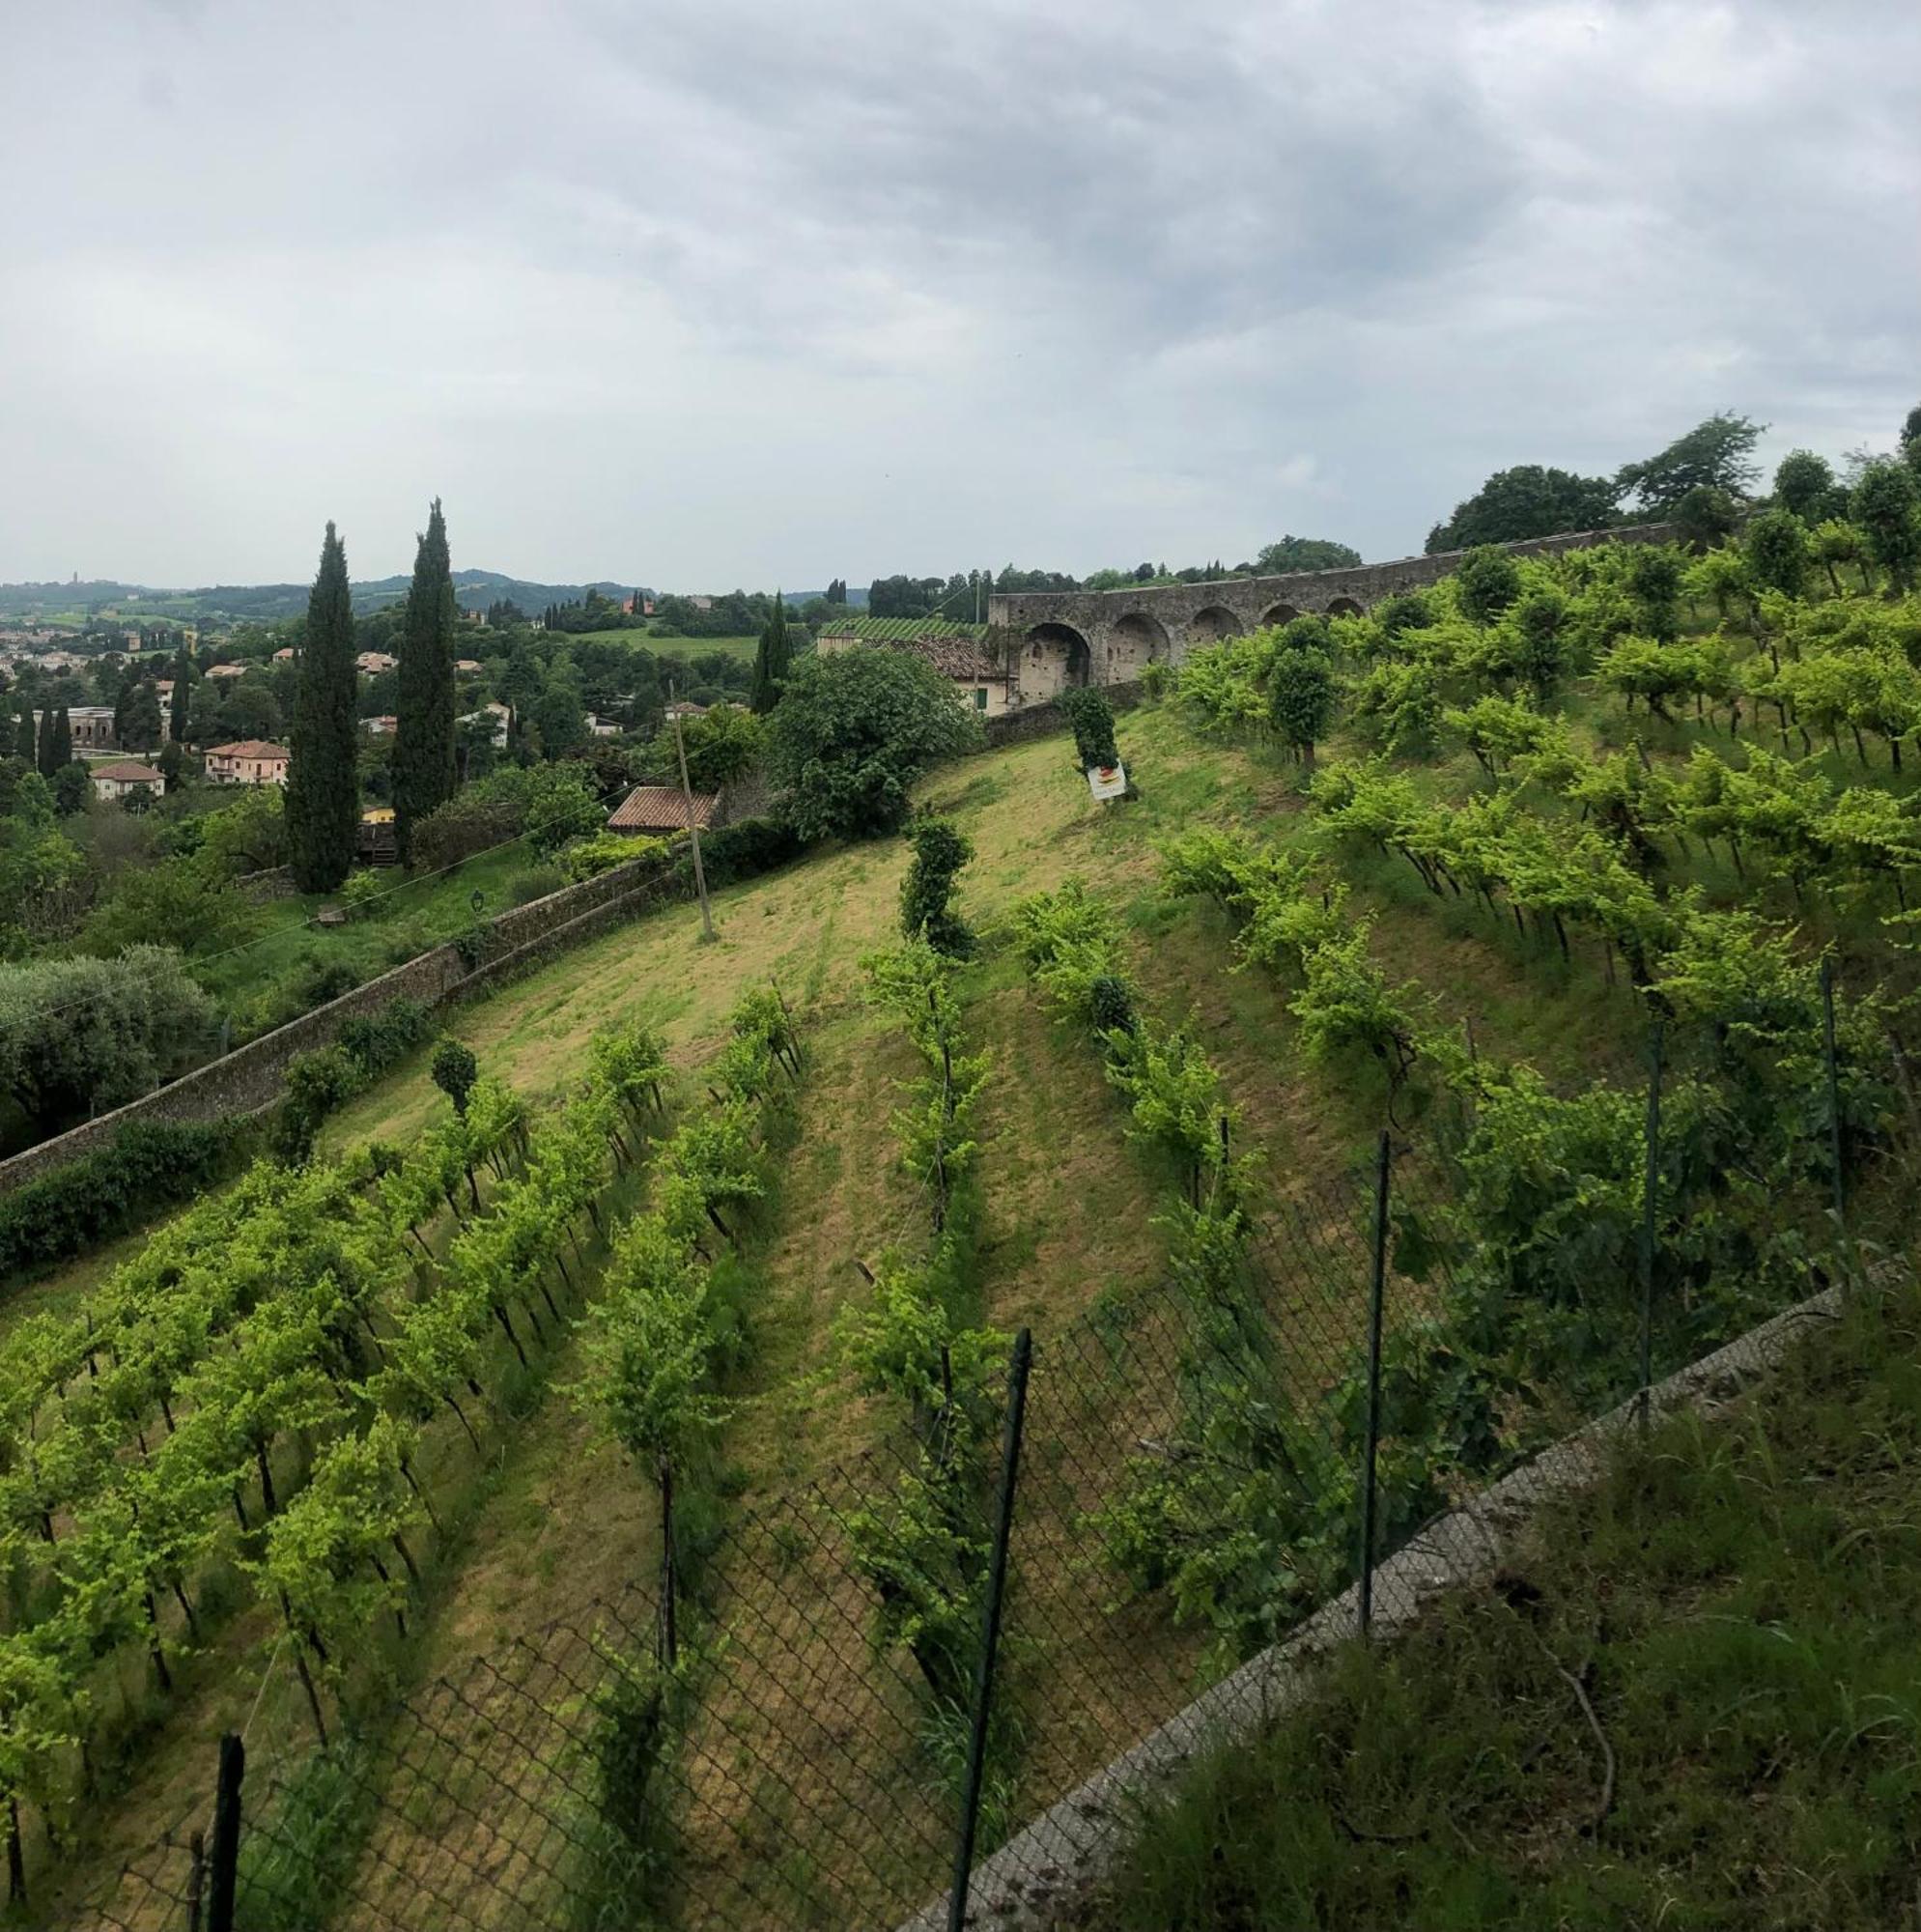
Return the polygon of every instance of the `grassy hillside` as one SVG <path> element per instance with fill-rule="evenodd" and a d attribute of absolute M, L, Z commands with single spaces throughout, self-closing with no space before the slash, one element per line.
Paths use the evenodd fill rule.
<path fill-rule="evenodd" d="M 1921 1675 L 1910 1635 L 1921 1610 L 1921 1547 L 1909 1506 L 1921 1464 L 1921 1296 L 1904 1283 L 1884 1306 L 1861 1304 L 1723 1414 L 1681 1416 L 1623 1449 L 1601 1486 L 1546 1513 L 1491 1585 L 1439 1603 L 1415 1633 L 1371 1654 L 1355 1646 L 1332 1661 L 1324 1688 L 1256 1745 L 1209 1759 L 1142 1834 L 1112 1886 L 1075 1921 L 1116 1932 L 1280 1932 L 1397 1924 L 1483 1932 L 1535 1928 L 1883 1928 L 1911 1923 L 1921 1835 Z"/>
<path fill-rule="evenodd" d="M 1247 956 L 1248 909 L 1228 893 L 1176 892 L 1161 849 L 1185 833 L 1232 833 L 1296 893 L 1286 929 L 1351 939 L 1347 984 L 1386 999 L 1390 1021 L 1419 1036 L 1419 1072 L 1398 1094 L 1398 1125 L 1425 1137 L 1522 1066 L 1571 1094 L 1597 1075 L 1632 1089 L 1642 1078 L 1649 1009 L 1620 952 L 1625 926 L 1602 946 L 1572 910 L 1576 944 L 1513 904 L 1425 878 L 1395 844 L 1340 835 L 1258 708 L 1227 729 L 1190 696 L 1122 717 L 1118 744 L 1142 796 L 1097 806 L 1074 766 L 1067 740 L 1000 750 L 935 773 L 920 802 L 951 815 L 975 851 L 959 894 L 982 942 L 952 980 L 970 1052 L 986 1057 L 975 1129 L 981 1224 L 968 1260 L 969 1321 L 1095 1337 L 1168 1274 L 1170 1161 L 1144 1142 L 1086 1030 L 1051 1017 L 1016 943 L 1015 905 L 1029 895 L 1083 880 L 1118 927 L 1118 964 L 1155 1023 L 1185 1023 L 1217 1075 L 1255 1208 L 1318 1201 L 1355 1171 L 1389 1101 L 1378 1000 L 1356 999 L 1331 1030 L 1312 974 Z M 805 1074 L 781 1101 L 760 1156 L 766 1194 L 740 1217 L 738 1258 L 721 1257 L 747 1337 L 717 1377 L 726 1408 L 710 1490 L 720 1520 L 805 1489 L 850 1457 L 899 1439 L 888 1407 L 857 1387 L 836 1324 L 871 1298 L 864 1270 L 925 1246 L 925 1203 L 903 1172 L 892 1114 L 916 1062 L 898 1021 L 866 999 L 862 959 L 894 942 L 905 859 L 900 843 L 822 850 L 785 872 L 719 894 L 718 940 L 701 945 L 697 911 L 671 905 L 551 963 L 448 1020 L 483 1069 L 531 1103 L 538 1122 L 578 1093 L 596 1037 L 643 1021 L 662 1036 L 674 1074 L 660 1132 L 699 1114 L 742 996 L 773 982 L 801 1017 Z M 477 1458 L 444 1415 L 422 1436 L 418 1471 L 436 1527 L 417 1532 L 424 1577 L 403 1639 L 382 1630 L 343 1692 L 374 1731 L 394 1693 L 521 1640 L 659 1571 L 662 1549 L 648 1481 L 572 1397 L 586 1371 L 574 1324 L 601 1294 L 603 1224 L 645 1206 L 653 1182 L 624 1177 L 577 1261 L 575 1298 L 522 1368 L 492 1336 L 477 1378 L 490 1392 Z M 214 1598 L 224 1610 L 161 1698 L 145 1686 L 136 1655 L 119 1671 L 112 1806 L 94 1807 L 84 1833 L 94 1870 L 145 1845 L 204 1789 L 212 1739 L 252 1712 L 259 1734 L 297 1767 L 309 1733 L 272 1620 L 243 1587 L 233 1538 Z M 1177 1627 L 1164 1592 L 1129 1596 L 1079 1549 L 1059 1549 L 1087 1616 L 1124 1622 L 1129 1644 L 1103 1655 L 1099 1723 L 1075 1729 L 1087 1688 L 1028 1652 L 1018 1675 L 1028 1747 L 1009 1804 L 1044 1802 L 1169 1711 L 1203 1671 L 1221 1666 L 1204 1604 Z M 1804 949 L 1832 934 L 1856 977 L 1888 965 L 1879 883 L 1824 892 L 1693 834 L 1665 839 L 1630 904 L 1651 923 L 1741 902 L 1785 919 L 1799 913 Z M 1583 682 L 1563 693 L 1568 770 L 1591 767 L 1632 734 L 1651 779 L 1687 772 L 1690 748 L 1711 743 L 1737 760 L 1746 753 L 1685 715 L 1630 720 L 1617 695 Z M 422 1053 L 334 1116 L 321 1152 L 345 1157 L 373 1143 L 403 1156 L 445 1130 L 451 1109 Z M 1622 1147 L 1550 1142 L 1532 1178 L 1542 1211 L 1616 1230 Z M 1477 823 L 1498 787 L 1453 727 L 1398 763 L 1413 810 Z M 865 1791 L 920 1793 L 916 1822 L 939 1835 L 946 1776 L 913 1733 L 839 1727 Z M 387 1814 L 356 1884 L 410 1866 L 459 1822 L 416 1793 Z M 851 1799 L 845 1815 L 762 1739 L 768 1786 L 897 1871 Z M 1126 1416 L 1088 1415 L 1079 1446 L 1108 1479 L 1140 1446 Z M 1523 818 L 1575 840 L 1590 810 L 1526 775 Z M 751 1612 L 766 1598 L 737 1549 L 719 1556 L 710 1588 Z M 1328 761 L 1367 757 L 1379 734 L 1359 702 L 1320 750 Z M 83 1309 L 104 1269 L 70 1270 L 41 1290 L 42 1306 Z M 853 1683 L 808 1653 L 818 1709 L 857 1709 Z M 1627 1249 L 1596 1248 L 1596 1298 L 1620 1293 Z M 864 1658 L 872 1606 L 851 1590 L 837 1607 Z M 427 1229 L 427 1280 L 446 1269 L 454 1228 Z M 297 1488 L 312 1445 L 282 1444 L 284 1487 Z M 693 1848 L 703 1883 L 740 1848 Z M 1871 778 L 1890 797 L 1907 796 L 1913 766 Z M 466 1902 L 485 1925 L 506 1909 L 480 1889 Z M 1310 1377 L 1289 1371 L 1287 1394 L 1319 1397 Z M 1856 777 L 1837 752 L 1809 770 Z"/>

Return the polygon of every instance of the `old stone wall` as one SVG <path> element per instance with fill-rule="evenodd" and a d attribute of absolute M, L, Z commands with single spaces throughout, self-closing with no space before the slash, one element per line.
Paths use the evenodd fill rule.
<path fill-rule="evenodd" d="M 1455 569 L 1466 552 L 1450 552 L 1343 569 L 1172 585 L 1126 587 L 1104 592 L 1005 594 L 990 598 L 990 623 L 1012 633 L 1020 703 L 1048 702 L 1064 684 L 1114 685 L 1133 680 L 1146 661 L 1179 663 L 1192 647 L 1298 615 L 1364 611 L 1390 595 L 1433 584 Z M 1517 541 L 1500 547 L 1515 555 L 1554 555 L 1605 543 L 1660 543 L 1675 540 L 1675 526 L 1662 523 Z"/>
<path fill-rule="evenodd" d="M 378 1010 L 395 998 L 408 997 L 431 1008 L 483 991 L 684 891 L 676 877 L 676 852 L 630 864 L 499 915 L 490 923 L 494 951 L 471 972 L 453 944 L 439 946 L 132 1102 L 0 1162 L 0 1194 L 6 1194 L 105 1144 L 128 1122 L 199 1122 L 262 1110 L 280 1099 L 287 1065 L 297 1055 L 332 1042 L 347 1020 Z"/>
<path fill-rule="evenodd" d="M 982 725 L 985 749 L 991 750 L 1070 730 L 1070 724 L 1058 699 L 1031 705 L 986 719 Z M 1112 708 L 1117 712 L 1133 708 L 1144 697 L 1144 688 L 1137 681 L 1107 686 L 1103 691 Z"/>

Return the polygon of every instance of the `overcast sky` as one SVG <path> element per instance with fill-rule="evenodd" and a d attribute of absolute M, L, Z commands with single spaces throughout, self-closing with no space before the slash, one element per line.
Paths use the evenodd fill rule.
<path fill-rule="evenodd" d="M 1246 556 L 1282 531 L 1340 537 L 1375 558 L 1405 554 L 1493 469 L 1530 460 L 1609 471 L 1722 407 L 1772 423 L 1766 453 L 1886 442 L 1921 389 L 1921 9 L 1908 0 L 1649 4 L 1170 0 L 378 0 L 296 9 L 278 0 L 0 0 L 0 579 L 109 575 L 165 584 L 304 579 L 331 516 L 361 578 L 408 568 L 430 496 L 445 497 L 456 562 L 564 582 L 598 576 L 679 588 L 802 586 L 1012 561 L 1059 568 Z"/>

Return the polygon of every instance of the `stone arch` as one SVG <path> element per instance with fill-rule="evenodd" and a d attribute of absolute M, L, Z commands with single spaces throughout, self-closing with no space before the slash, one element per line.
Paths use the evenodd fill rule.
<path fill-rule="evenodd" d="M 1190 645 L 1203 645 L 1219 642 L 1224 639 L 1243 635 L 1244 627 L 1240 619 L 1224 606 L 1212 605 L 1198 611 L 1188 622 L 1187 633 Z"/>
<path fill-rule="evenodd" d="M 1102 683 L 1120 683 L 1135 679 L 1145 663 L 1167 661 L 1171 654 L 1169 635 L 1164 625 L 1156 617 L 1137 611 L 1124 614 L 1112 625 L 1105 643 Z"/>
<path fill-rule="evenodd" d="M 1261 615 L 1258 621 L 1258 627 L 1264 629 L 1287 623 L 1302 614 L 1298 608 L 1284 602 L 1269 607 Z"/>
<path fill-rule="evenodd" d="M 1325 610 L 1328 617 L 1344 616 L 1359 616 L 1364 614 L 1364 607 L 1352 598 L 1342 596 L 1332 599 Z"/>
<path fill-rule="evenodd" d="M 1088 684 L 1093 657 L 1086 636 L 1068 624 L 1049 621 L 1032 626 L 1026 635 L 1020 660 L 1019 689 L 1024 702 L 1046 700 L 1065 689 Z"/>

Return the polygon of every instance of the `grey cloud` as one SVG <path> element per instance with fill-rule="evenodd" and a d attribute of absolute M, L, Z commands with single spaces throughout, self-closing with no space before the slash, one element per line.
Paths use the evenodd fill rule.
<path fill-rule="evenodd" d="M 1921 259 L 1911 242 L 1921 180 L 1921 15 L 1877 4 L 1713 6 L 1694 0 L 1193 0 L 1191 5 L 869 0 L 807 11 L 752 0 L 669 8 L 590 0 L 352 0 L 323 21 L 229 0 L 129 5 L 30 11 L 0 79 L 1 279 L 0 352 L 20 394 L 0 421 L 0 576 L 86 567 L 155 578 L 282 576 L 304 569 L 320 518 L 339 516 L 365 570 L 400 564 L 426 494 L 445 493 L 466 558 L 549 576 L 603 573 L 670 583 L 769 582 L 1013 557 L 1083 567 L 1118 558 L 1242 555 L 1285 526 L 1342 536 L 1376 555 L 1402 552 L 1493 467 L 1534 459 L 1608 469 L 1722 406 L 1773 420 L 1779 447 L 1882 440 L 1921 389 Z M 72 139 L 73 99 L 96 102 L 88 140 Z"/>

